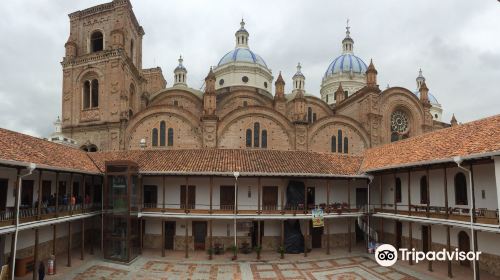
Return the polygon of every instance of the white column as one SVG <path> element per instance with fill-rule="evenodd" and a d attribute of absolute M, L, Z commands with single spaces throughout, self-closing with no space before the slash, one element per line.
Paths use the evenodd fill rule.
<path fill-rule="evenodd" d="M 495 175 L 496 190 L 497 198 L 497 208 L 500 212 L 500 156 L 496 156 L 494 157 Z M 500 222 L 500 219 L 499 220 Z"/>

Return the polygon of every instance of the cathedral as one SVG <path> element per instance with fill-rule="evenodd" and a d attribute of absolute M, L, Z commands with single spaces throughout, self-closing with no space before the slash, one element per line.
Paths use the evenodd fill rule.
<path fill-rule="evenodd" d="M 174 71 L 173 84 L 168 86 L 161 67 L 142 69 L 142 39 L 145 33 L 134 14 L 129 0 L 112 2 L 70 14 L 70 32 L 63 61 L 62 112 L 62 134 L 76 141 L 81 149 L 88 151 L 105 151 L 147 149 L 199 149 L 203 148 L 291 150 L 351 154 L 358 155 L 368 148 L 433 131 L 450 125 L 441 121 L 442 107 L 430 92 L 421 71 L 416 79 L 416 90 L 399 87 L 388 87 L 382 90 L 377 83 L 377 71 L 372 60 L 367 66 L 364 60 L 354 54 L 354 41 L 347 25 L 345 37 L 339 45 L 340 54 L 327 66 L 321 85 L 320 98 L 307 91 L 306 77 L 300 64 L 290 81 L 293 88 L 290 92 L 285 92 L 286 77 L 272 72 L 264 59 L 250 48 L 250 34 L 243 19 L 235 33 L 235 47 L 222 56 L 214 68 L 209 68 L 202 91 L 189 87 L 188 68 L 180 57 Z M 332 55 L 325 53 L 325 60 Z"/>

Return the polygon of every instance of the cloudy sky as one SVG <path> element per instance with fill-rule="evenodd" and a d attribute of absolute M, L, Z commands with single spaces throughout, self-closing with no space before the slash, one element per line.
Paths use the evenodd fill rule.
<path fill-rule="evenodd" d="M 306 79 L 306 91 L 318 96 L 322 76 L 328 65 L 340 52 L 345 30 L 346 18 L 350 18 L 351 36 L 355 41 L 354 52 L 368 63 L 372 57 L 379 74 L 379 86 L 403 86 L 412 90 L 416 88 L 415 79 L 421 66 L 430 89 L 444 108 L 444 120 L 448 121 L 454 112 L 460 123 L 500 113 L 500 3 L 496 0 L 480 0 L 358 1 L 249 1 L 174 1 L 132 0 L 136 16 L 146 32 L 143 41 L 143 68 L 161 66 L 167 81 L 171 86 L 178 56 L 182 53 L 188 72 L 188 84 L 199 89 L 210 66 L 215 65 L 222 56 L 234 47 L 234 34 L 243 16 L 250 35 L 249 42 L 251 49 L 263 57 L 275 75 L 282 70 L 289 91 L 297 62 L 301 61 Z M 52 122 L 60 114 L 62 77 L 60 62 L 64 54 L 64 46 L 69 34 L 69 13 L 105 2 L 96 0 L 69 1 L 65 0 L 1 1 L 0 9 L 0 127 L 44 137 L 53 132 Z"/>

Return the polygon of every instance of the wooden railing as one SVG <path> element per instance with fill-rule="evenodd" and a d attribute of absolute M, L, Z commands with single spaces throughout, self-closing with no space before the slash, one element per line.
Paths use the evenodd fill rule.
<path fill-rule="evenodd" d="M 470 210 L 467 206 L 461 207 L 449 207 L 426 205 L 411 205 L 397 204 L 396 208 L 393 204 L 373 204 L 375 212 L 386 213 L 394 213 L 402 215 L 426 217 L 462 221 L 470 221 Z M 476 208 L 475 211 L 475 223 L 492 224 L 499 224 L 499 213 L 498 209 Z"/>

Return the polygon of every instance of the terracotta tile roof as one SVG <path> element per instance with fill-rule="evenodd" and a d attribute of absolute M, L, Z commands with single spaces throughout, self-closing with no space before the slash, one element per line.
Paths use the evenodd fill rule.
<path fill-rule="evenodd" d="M 0 128 L 0 160 L 5 161 L 14 161 L 28 163 L 33 163 L 37 164 L 39 168 L 50 169 L 63 169 L 68 171 L 72 170 L 85 173 L 99 173 L 99 170 L 85 152 L 71 147 L 51 142 L 38 138 L 12 131 Z"/>
<path fill-rule="evenodd" d="M 500 152 L 500 114 L 490 117 L 467 123 L 435 131 L 393 143 L 371 148 L 365 151 L 361 171 L 388 169 L 400 166 L 419 165 L 426 162 L 433 161 L 451 161 L 453 157 L 458 156 L 466 157 L 472 155 L 496 152 Z"/>
<path fill-rule="evenodd" d="M 247 174 L 276 175 L 283 174 L 294 175 L 310 175 L 336 176 L 357 175 L 362 160 L 361 156 L 355 156 L 297 151 L 257 150 L 213 149 L 205 149 L 201 150 L 157 150 L 135 151 L 105 152 L 88 154 L 102 171 L 106 161 L 117 160 L 130 160 L 138 163 L 140 172 L 145 173 L 159 173 L 163 172 L 171 174 L 203 174 L 214 173 L 221 174 L 225 173 L 229 175 L 236 171 L 243 175 Z"/>

